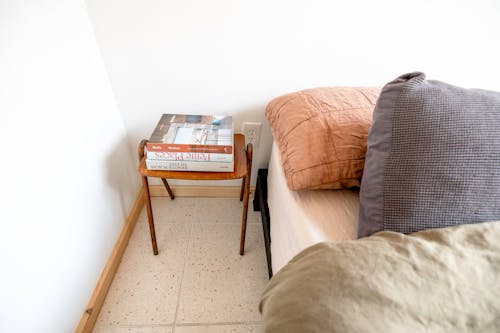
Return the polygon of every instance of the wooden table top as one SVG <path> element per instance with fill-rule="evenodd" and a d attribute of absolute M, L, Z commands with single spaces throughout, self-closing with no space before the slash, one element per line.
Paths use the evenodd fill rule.
<path fill-rule="evenodd" d="M 143 157 L 141 161 L 138 169 L 141 174 L 145 176 L 169 179 L 200 180 L 226 180 L 244 178 L 247 174 L 247 165 L 244 134 L 234 134 L 234 172 L 206 172 L 184 171 L 151 170 L 148 170 L 146 166 L 146 156 Z"/>

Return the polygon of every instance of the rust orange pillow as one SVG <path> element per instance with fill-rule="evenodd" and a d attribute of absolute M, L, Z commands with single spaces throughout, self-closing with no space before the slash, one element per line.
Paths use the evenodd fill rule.
<path fill-rule="evenodd" d="M 270 123 L 274 137 L 280 149 L 282 162 L 288 186 L 292 190 L 315 189 L 338 189 L 359 187 L 364 165 L 364 160 L 367 148 L 367 138 L 371 126 L 373 110 L 380 92 L 380 88 L 350 87 L 324 87 L 304 90 L 284 95 L 273 99 L 266 108 L 266 116 Z"/>

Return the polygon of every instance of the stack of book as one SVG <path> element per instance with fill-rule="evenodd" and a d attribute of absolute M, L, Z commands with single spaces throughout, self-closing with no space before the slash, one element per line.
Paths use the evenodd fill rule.
<path fill-rule="evenodd" d="M 234 142 L 232 116 L 183 115 L 175 114 L 163 114 L 146 145 L 146 165 L 149 170 L 194 171 L 219 172 L 234 172 Z"/>

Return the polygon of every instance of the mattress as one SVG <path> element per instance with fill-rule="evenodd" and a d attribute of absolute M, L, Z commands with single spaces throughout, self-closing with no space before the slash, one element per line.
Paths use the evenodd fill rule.
<path fill-rule="evenodd" d="M 270 229 L 272 265 L 273 273 L 278 272 L 288 261 L 305 248 L 320 242 L 353 239 L 357 238 L 359 203 L 359 190 L 314 190 L 292 191 L 288 188 L 281 161 L 279 148 L 276 142 L 273 143 L 268 172 L 268 202 L 271 225 Z"/>

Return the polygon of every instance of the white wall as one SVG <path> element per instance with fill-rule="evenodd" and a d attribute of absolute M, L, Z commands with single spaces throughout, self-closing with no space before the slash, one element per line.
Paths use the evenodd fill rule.
<path fill-rule="evenodd" d="M 243 120 L 265 122 L 264 109 L 270 99 L 284 93 L 317 86 L 350 85 L 382 85 L 403 73 L 420 69 L 430 77 L 469 87 L 479 87 L 500 90 L 500 65 L 499 21 L 500 6 L 498 1 L 429 1 L 350 1 L 312 0 L 308 1 L 274 0 L 239 1 L 235 0 L 87 0 L 89 11 L 117 99 L 124 116 L 126 127 L 131 136 L 131 150 L 135 148 L 141 138 L 148 138 L 161 113 L 225 113 L 234 115 L 238 131 Z M 267 164 L 271 141 L 269 128 L 266 123 L 260 147 L 256 151 L 255 167 L 263 167 Z"/>
<path fill-rule="evenodd" d="M 9 1 L 0 1 L 0 113 L 1 174 L 0 257 L 1 267 L 0 282 L 0 332 L 31 332 L 64 333 L 74 331 L 121 230 L 126 216 L 139 190 L 135 166 L 129 152 L 123 119 L 117 108 L 88 17 L 84 2 L 79 0 Z"/>

